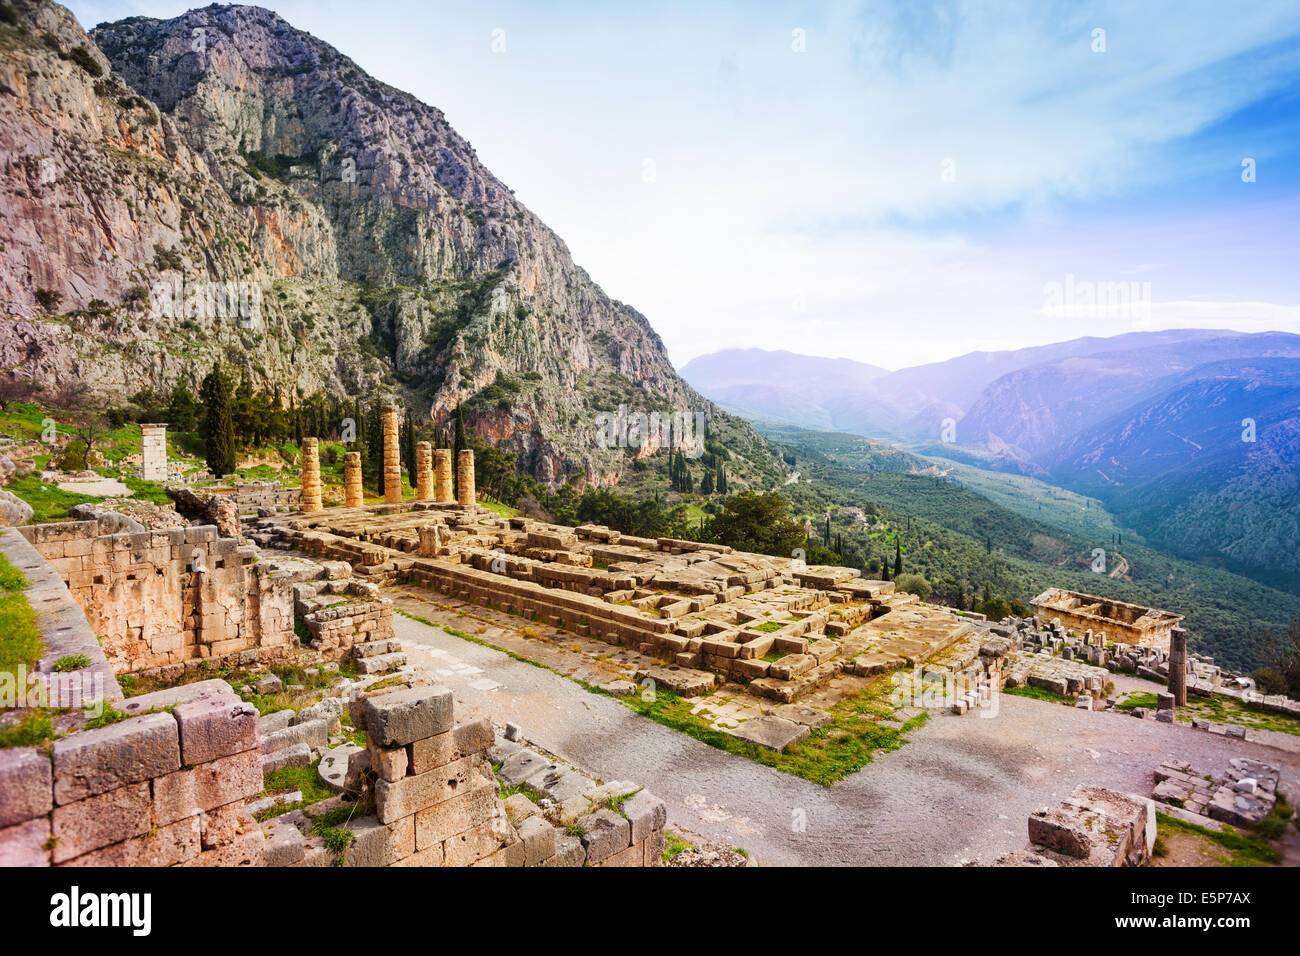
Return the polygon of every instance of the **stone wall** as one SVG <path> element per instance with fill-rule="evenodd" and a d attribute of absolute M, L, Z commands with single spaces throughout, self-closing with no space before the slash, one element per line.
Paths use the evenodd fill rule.
<path fill-rule="evenodd" d="M 213 681 L 132 699 L 130 709 L 140 714 L 103 728 L 72 733 L 55 741 L 48 750 L 29 747 L 0 750 L 0 866 L 160 866 L 177 865 L 221 866 L 259 863 L 264 834 L 242 805 L 263 788 L 255 709 L 239 700 L 225 683 Z"/>
<path fill-rule="evenodd" d="M 99 536 L 97 521 L 24 526 L 21 531 L 65 583 L 71 596 L 83 610 L 114 671 L 119 674 L 233 654 L 251 648 L 264 649 L 264 659 L 291 650 L 294 635 L 292 583 L 288 577 L 257 565 L 255 549 L 241 548 L 235 539 L 217 537 L 217 528 L 208 526 L 164 531 Z"/>
<path fill-rule="evenodd" d="M 1067 629 L 1083 634 L 1090 631 L 1101 633 L 1105 640 L 1138 646 L 1168 649 L 1172 632 L 1183 620 L 1183 615 L 1053 587 L 1036 596 L 1031 603 L 1037 618 L 1044 623 L 1057 621 Z"/>

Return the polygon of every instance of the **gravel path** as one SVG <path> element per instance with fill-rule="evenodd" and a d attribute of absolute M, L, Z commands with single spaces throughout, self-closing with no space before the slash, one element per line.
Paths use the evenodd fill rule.
<path fill-rule="evenodd" d="M 394 627 L 412 662 L 455 691 L 459 714 L 518 723 L 527 737 L 601 779 L 627 779 L 644 784 L 667 802 L 672 824 L 745 848 L 765 865 L 955 865 L 968 860 L 985 862 L 1026 844 L 1026 818 L 1032 810 L 1067 796 L 1081 782 L 1149 794 L 1154 766 L 1167 757 L 1183 758 L 1206 772 L 1217 772 L 1232 757 L 1246 753 L 1283 768 L 1283 789 L 1300 791 L 1300 755 L 1265 746 L 1229 740 L 1179 725 L 1166 725 L 1111 713 L 1095 713 L 1003 694 L 999 717 L 935 715 L 903 746 L 828 789 L 707 746 L 637 715 L 611 698 L 588 693 L 571 680 L 401 616 L 394 616 Z"/>

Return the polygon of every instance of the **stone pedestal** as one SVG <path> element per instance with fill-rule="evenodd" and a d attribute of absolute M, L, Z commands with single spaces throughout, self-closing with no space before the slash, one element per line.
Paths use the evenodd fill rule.
<path fill-rule="evenodd" d="M 345 503 L 346 507 L 361 507 L 364 503 L 363 481 L 361 456 L 360 452 L 354 451 L 346 453 L 344 463 Z"/>
<path fill-rule="evenodd" d="M 166 443 L 166 424 L 141 424 L 142 436 L 142 478 L 147 481 L 163 483 L 168 478 Z"/>
<path fill-rule="evenodd" d="M 1172 695 L 1175 706 L 1185 706 L 1187 702 L 1187 661 L 1186 630 L 1176 626 L 1171 631 L 1168 665 L 1168 691 Z"/>
<path fill-rule="evenodd" d="M 303 443 L 301 461 L 302 511 L 307 513 L 321 511 L 323 507 L 318 444 L 318 438 L 306 438 Z"/>
<path fill-rule="evenodd" d="M 435 467 L 436 501 L 440 503 L 451 503 L 455 501 L 452 470 L 452 450 L 447 448 L 438 448 L 435 453 Z"/>
<path fill-rule="evenodd" d="M 473 450 L 469 449 L 460 450 L 457 465 L 457 498 L 460 506 L 466 508 L 476 508 L 475 466 Z"/>
<path fill-rule="evenodd" d="M 382 418 L 384 461 L 383 481 L 385 503 L 398 503 L 402 502 L 399 411 L 396 406 L 386 405 L 382 410 Z"/>
<path fill-rule="evenodd" d="M 417 442 L 416 454 L 417 484 L 416 498 L 423 501 L 432 500 L 434 495 L 434 486 L 431 443 L 425 441 Z"/>

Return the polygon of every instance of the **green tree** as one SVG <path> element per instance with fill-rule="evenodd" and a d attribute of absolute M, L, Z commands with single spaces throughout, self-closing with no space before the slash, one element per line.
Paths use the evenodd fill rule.
<path fill-rule="evenodd" d="M 202 382 L 201 393 L 204 413 L 203 420 L 203 432 L 206 462 L 210 471 L 219 478 L 234 473 L 236 466 L 236 445 L 233 416 L 231 384 L 221 364 L 217 363 Z"/>
<path fill-rule="evenodd" d="M 929 581 L 921 575 L 913 573 L 905 573 L 896 577 L 895 582 L 897 590 L 915 595 L 922 600 L 928 599 L 932 592 L 932 587 Z"/>
<path fill-rule="evenodd" d="M 740 550 L 789 557 L 804 541 L 803 527 L 790 516 L 786 499 L 777 493 L 756 494 L 745 490 L 729 498 L 708 524 L 708 532 L 712 539 Z"/>

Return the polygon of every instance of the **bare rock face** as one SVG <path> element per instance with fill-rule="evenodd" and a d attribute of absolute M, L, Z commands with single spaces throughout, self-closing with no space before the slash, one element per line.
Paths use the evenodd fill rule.
<path fill-rule="evenodd" d="M 0 490 L 0 527 L 16 527 L 30 522 L 34 515 L 33 509 L 26 502 L 9 492 Z"/>
<path fill-rule="evenodd" d="M 264 385 L 369 397 L 398 396 L 442 424 L 464 403 L 467 422 L 545 481 L 558 482 L 576 473 L 597 482 L 615 482 L 631 460 L 623 450 L 598 447 L 596 419 L 623 404 L 648 411 L 704 412 L 716 437 L 731 449 L 739 486 L 755 468 L 774 483 L 783 467 L 747 425 L 724 415 L 680 380 L 646 317 L 609 297 L 574 263 L 565 245 L 491 174 L 438 110 L 371 78 L 339 52 L 259 7 L 211 5 L 170 20 L 135 18 L 100 26 L 88 37 L 61 6 L 20 0 L 17 26 L 0 26 L 0 146 L 10 165 L 0 192 L 0 285 L 14 320 L 0 327 L 0 365 L 39 380 L 81 380 L 128 396 L 145 384 L 162 389 L 181 379 L 194 386 L 217 356 L 247 366 Z"/>

